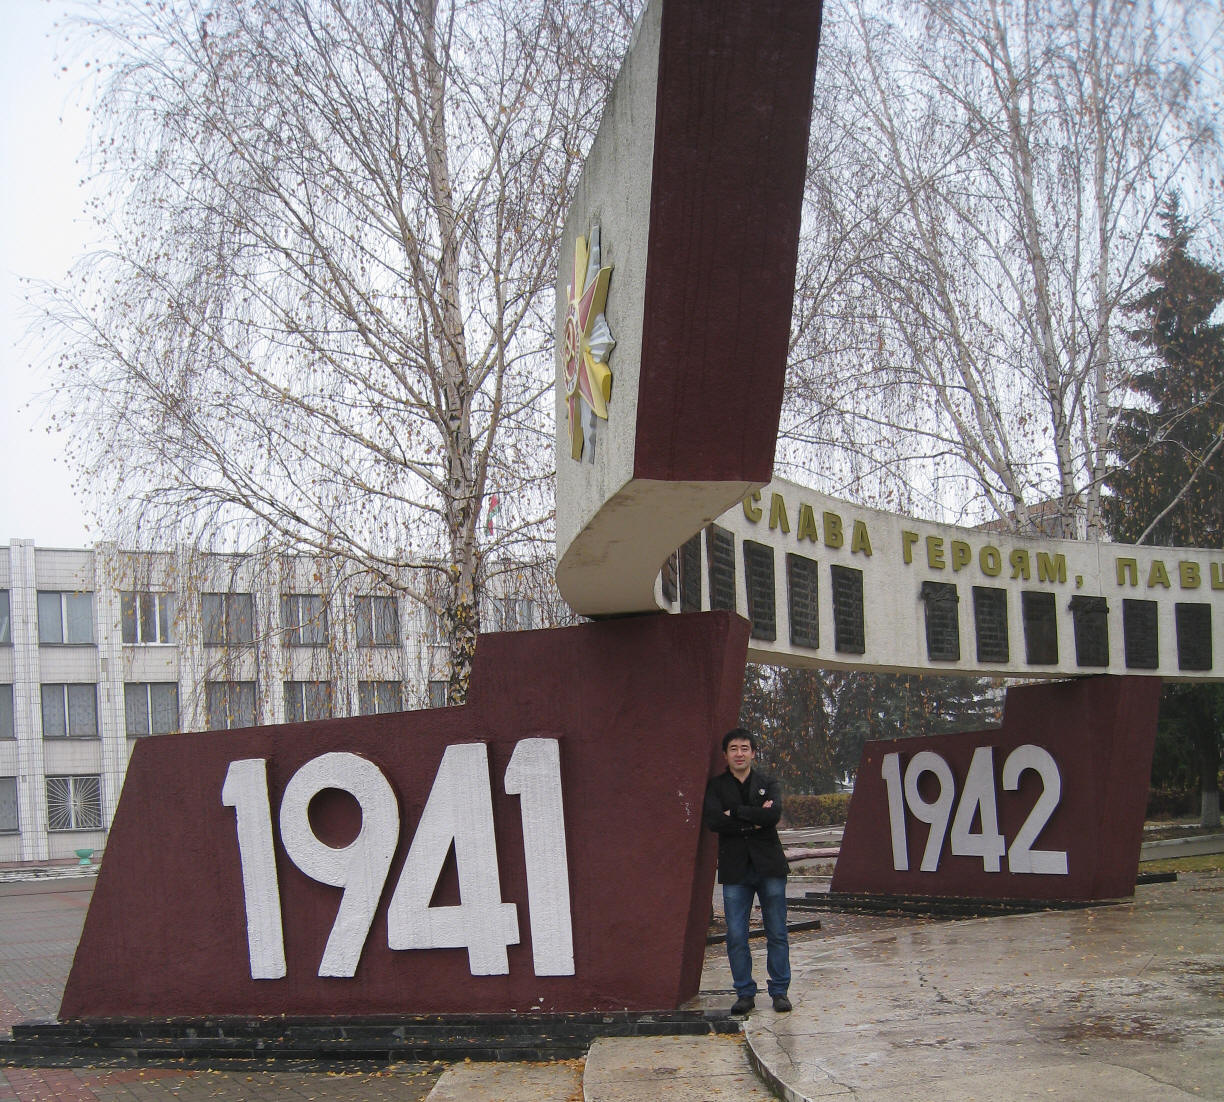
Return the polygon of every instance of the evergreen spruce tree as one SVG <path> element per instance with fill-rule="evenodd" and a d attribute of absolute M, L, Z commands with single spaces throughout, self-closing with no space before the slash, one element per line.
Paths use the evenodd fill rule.
<path fill-rule="evenodd" d="M 1157 258 L 1148 271 L 1151 287 L 1130 306 L 1142 323 L 1130 336 L 1153 354 L 1147 369 L 1136 374 L 1130 386 L 1136 402 L 1121 411 L 1115 439 L 1117 467 L 1106 480 L 1111 496 L 1104 502 L 1105 523 L 1114 537 L 1123 541 L 1224 549 L 1224 326 L 1212 320 L 1224 299 L 1224 272 L 1190 255 L 1191 233 L 1174 195 L 1159 212 L 1164 227 Z M 1201 791 L 1201 821 L 1204 826 L 1220 825 L 1218 778 L 1224 713 L 1224 689 L 1217 685 L 1167 685 L 1162 703 L 1157 764 L 1186 759 L 1177 745 L 1195 747 Z M 1167 780 L 1154 774 L 1154 784 Z"/>
<path fill-rule="evenodd" d="M 1118 468 L 1106 480 L 1112 495 L 1104 508 L 1111 535 L 1122 541 L 1224 549 L 1224 327 L 1211 320 L 1224 298 L 1224 272 L 1189 255 L 1191 235 L 1174 197 L 1160 213 L 1166 232 L 1160 236 L 1160 255 L 1148 271 L 1152 287 L 1132 304 L 1131 311 L 1145 322 L 1130 336 L 1155 353 L 1147 370 L 1136 373 L 1130 385 L 1138 403 L 1121 411 L 1115 439 Z"/>

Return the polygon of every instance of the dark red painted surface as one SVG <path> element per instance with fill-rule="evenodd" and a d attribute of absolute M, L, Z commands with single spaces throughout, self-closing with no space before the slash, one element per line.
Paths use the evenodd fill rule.
<path fill-rule="evenodd" d="M 698 992 L 714 876 L 714 837 L 700 827 L 701 801 L 722 732 L 736 724 L 749 625 L 728 613 L 683 616 L 654 616 L 536 632 L 481 636 L 466 707 L 235 731 L 151 738 L 136 747 L 60 1013 L 61 1018 L 227 1015 L 334 1015 L 674 1008 Z M 230 761 L 266 757 L 274 823 L 285 784 L 301 764 L 327 751 L 351 751 L 377 763 L 396 789 L 401 814 L 401 840 L 355 977 L 319 978 L 317 968 L 342 892 L 306 878 L 276 845 L 288 974 L 280 980 L 251 980 L 234 811 L 222 805 L 221 790 Z M 502 899 L 517 904 L 521 943 L 510 947 L 508 976 L 472 977 L 465 949 L 393 951 L 387 947 L 386 907 L 446 744 L 476 741 L 489 744 Z M 533 972 L 518 798 L 505 796 L 499 783 L 515 743 L 530 736 L 559 738 L 577 974 L 571 977 L 536 977 Z M 356 828 L 356 804 L 338 792 L 329 820 L 314 829 L 332 845 L 343 845 Z M 435 903 L 458 902 L 452 858 Z"/>
<path fill-rule="evenodd" d="M 787 354 L 814 76 L 821 19 L 821 2 L 716 0 L 667 0 L 662 12 L 653 172 L 634 474 L 639 479 L 767 482 L 771 477 Z"/>
<path fill-rule="evenodd" d="M 832 887 L 832 891 L 994 899 L 1081 900 L 1120 898 L 1134 894 L 1161 684 L 1159 678 L 1097 677 L 1008 689 L 1001 730 L 866 743 L 863 751 Z M 893 869 L 888 800 L 880 768 L 886 754 L 900 752 L 902 773 L 913 755 L 926 749 L 940 754 L 950 764 L 959 798 L 975 747 L 993 746 L 999 826 L 1010 846 L 1043 787 L 1036 773 L 1025 772 L 1017 792 L 1004 792 L 999 778 L 1005 758 L 1014 748 L 1029 742 L 1052 754 L 1061 773 L 1061 800 L 1035 844 L 1035 848 L 1067 851 L 1068 875 L 1012 873 L 1005 856 L 999 872 L 984 873 L 981 857 L 952 855 L 946 838 L 936 872 L 918 869 L 930 828 L 906 813 L 910 871 Z M 935 800 L 933 778 L 925 778 L 933 787 L 923 798 Z"/>

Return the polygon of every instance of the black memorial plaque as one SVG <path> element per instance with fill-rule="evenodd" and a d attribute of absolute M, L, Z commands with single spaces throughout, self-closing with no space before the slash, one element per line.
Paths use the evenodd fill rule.
<path fill-rule="evenodd" d="M 835 641 L 836 652 L 859 654 L 865 653 L 865 624 L 863 600 L 863 571 L 834 564 L 830 567 Z"/>
<path fill-rule="evenodd" d="M 699 532 L 683 544 L 679 552 L 681 612 L 702 612 L 701 536 Z"/>
<path fill-rule="evenodd" d="M 818 595 L 818 565 L 815 560 L 793 553 L 787 553 L 790 635 L 791 645 L 815 648 L 819 646 Z"/>
<path fill-rule="evenodd" d="M 746 598 L 752 638 L 773 641 L 777 638 L 775 586 L 774 549 L 770 546 L 752 541 L 744 540 L 743 547 Z"/>
<path fill-rule="evenodd" d="M 959 597 L 956 586 L 950 583 L 926 581 L 922 584 L 920 595 L 925 607 L 925 624 L 928 659 L 932 661 L 957 661 L 961 658 L 958 609 Z"/>
<path fill-rule="evenodd" d="M 1073 617 L 1077 667 L 1106 667 L 1109 663 L 1108 620 L 1108 603 L 1104 596 L 1073 595 L 1069 605 Z"/>
<path fill-rule="evenodd" d="M 710 610 L 736 611 L 734 533 L 711 523 L 706 529 L 706 540 L 709 580 Z"/>
<path fill-rule="evenodd" d="M 1027 665 L 1051 665 L 1058 663 L 1058 646 L 1056 600 L 1053 593 L 1040 591 L 1022 591 L 1021 598 Z"/>
<path fill-rule="evenodd" d="M 678 552 L 673 552 L 666 561 L 661 571 L 661 588 L 664 601 L 669 604 L 674 604 L 678 596 Z"/>
<path fill-rule="evenodd" d="M 1125 663 L 1128 669 L 1155 670 L 1159 664 L 1159 642 L 1158 607 L 1156 601 L 1123 598 L 1123 624 Z"/>
<path fill-rule="evenodd" d="M 979 662 L 1005 663 L 1009 661 L 1009 632 L 1007 620 L 1007 590 L 1000 588 L 974 586 L 973 595 L 977 656 Z"/>
<path fill-rule="evenodd" d="M 1175 604 L 1175 615 L 1179 669 L 1187 671 L 1209 671 L 1212 667 L 1213 658 L 1211 605 L 1203 603 L 1179 603 Z"/>

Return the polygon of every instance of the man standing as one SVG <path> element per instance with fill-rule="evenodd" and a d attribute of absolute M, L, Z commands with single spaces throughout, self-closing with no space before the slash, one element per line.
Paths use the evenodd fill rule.
<path fill-rule="evenodd" d="M 776 828 L 782 812 L 780 789 L 775 779 L 752 770 L 757 748 L 753 734 L 738 727 L 723 736 L 722 747 L 728 770 L 709 779 L 702 812 L 705 825 L 719 835 L 718 878 L 722 886 L 727 933 L 726 946 L 737 998 L 730 1012 L 742 1015 L 753 1009 L 758 988 L 752 976 L 752 962 L 748 942 L 749 917 L 754 895 L 759 899 L 766 933 L 768 988 L 776 1012 L 792 1010 L 787 994 L 790 978 L 785 889 L 788 864 Z"/>

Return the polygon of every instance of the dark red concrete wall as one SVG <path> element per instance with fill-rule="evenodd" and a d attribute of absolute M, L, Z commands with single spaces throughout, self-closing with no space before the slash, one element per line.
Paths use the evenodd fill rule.
<path fill-rule="evenodd" d="M 1134 894 L 1161 684 L 1158 678 L 1096 677 L 1009 689 L 1001 730 L 866 743 L 860 762 L 846 828 L 832 883 L 832 891 L 994 899 L 1081 900 L 1120 898 Z M 929 827 L 906 813 L 910 870 L 898 871 L 893 868 L 889 808 L 880 768 L 886 754 L 899 752 L 902 772 L 915 753 L 930 749 L 950 764 L 959 798 L 975 748 L 993 746 L 999 826 L 1009 847 L 1043 788 L 1037 775 L 1026 771 L 1016 792 L 1003 791 L 999 776 L 1007 755 L 1018 746 L 1032 743 L 1052 754 L 1061 773 L 1061 798 L 1034 847 L 1067 852 L 1067 875 L 1010 872 L 1006 856 L 998 872 L 985 873 L 981 857 L 952 855 L 946 838 L 936 872 L 922 872 L 919 867 Z M 923 798 L 935 799 L 933 787 Z"/>
<path fill-rule="evenodd" d="M 812 97 L 822 3 L 790 0 L 667 0 L 662 13 L 653 174 L 634 473 L 640 479 L 767 482 L 771 475 L 786 364 Z"/>
<path fill-rule="evenodd" d="M 136 748 L 60 1013 L 61 1018 L 221 1015 L 337 1015 L 674 1008 L 697 992 L 714 875 L 714 837 L 700 827 L 701 801 L 722 732 L 736 724 L 748 634 L 746 622 L 727 613 L 677 617 L 653 616 L 546 631 L 481 637 L 467 706 L 459 708 L 143 740 Z M 303 763 L 327 751 L 351 751 L 376 763 L 392 783 L 400 805 L 401 833 L 381 902 L 354 978 L 321 978 L 316 973 L 342 892 L 306 878 L 277 847 L 288 974 L 283 980 L 251 980 L 234 811 L 222 805 L 221 790 L 230 761 L 266 757 L 274 823 L 285 784 Z M 450 742 L 488 743 L 502 898 L 517 904 L 521 943 L 509 948 L 509 975 L 473 978 L 465 949 L 391 951 L 387 946 L 386 907 L 444 749 Z M 515 743 L 530 736 L 559 739 L 577 973 L 571 977 L 536 977 L 533 970 L 518 800 L 501 792 L 501 779 Z M 355 803 L 340 794 L 315 831 L 332 845 L 344 845 L 356 827 Z M 453 856 L 435 903 L 458 902 Z"/>

